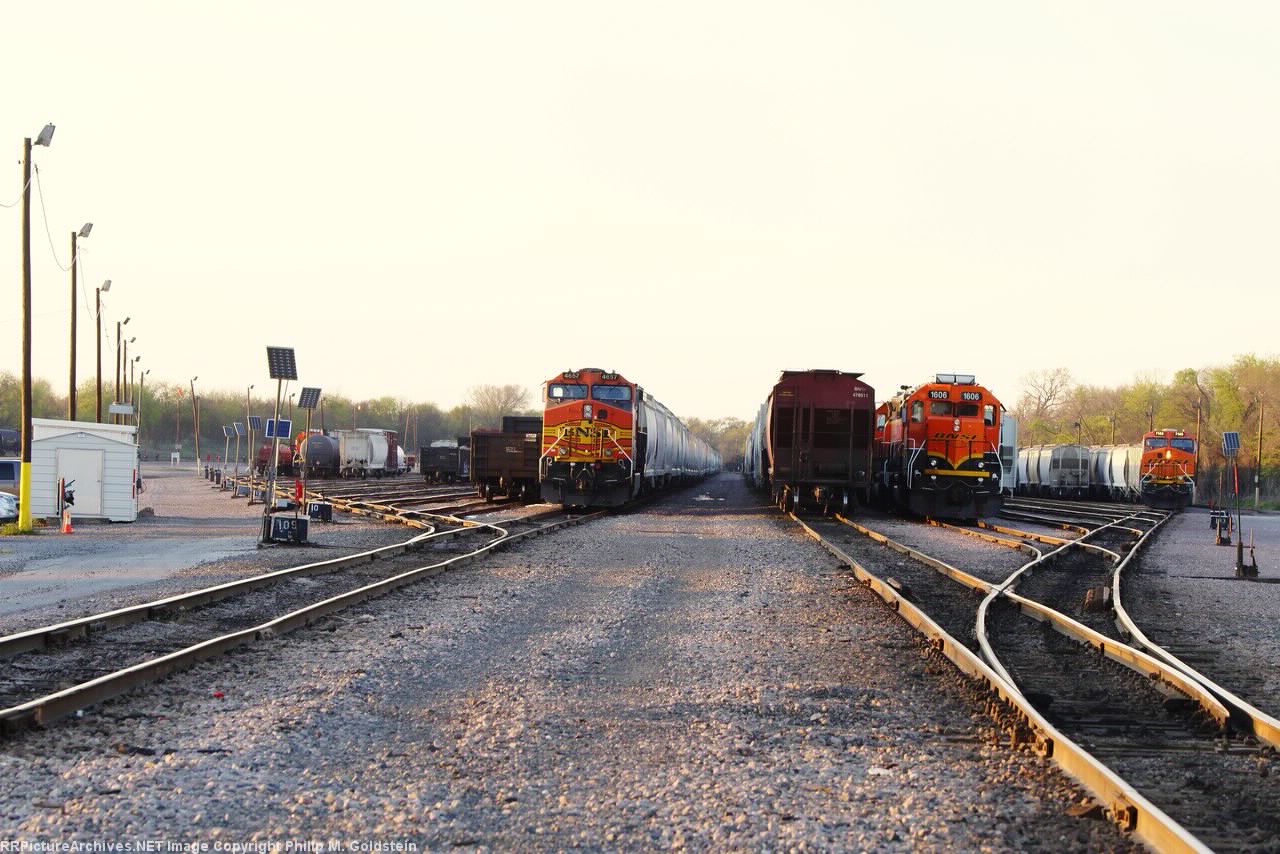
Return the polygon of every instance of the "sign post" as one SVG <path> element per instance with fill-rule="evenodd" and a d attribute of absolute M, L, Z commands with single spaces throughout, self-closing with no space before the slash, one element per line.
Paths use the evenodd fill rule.
<path fill-rule="evenodd" d="M 1236 515 L 1236 554 L 1235 573 L 1237 577 L 1246 577 L 1246 572 L 1243 560 L 1243 536 L 1241 523 L 1240 494 L 1238 468 L 1238 456 L 1240 448 L 1240 436 L 1238 432 L 1223 432 L 1222 449 L 1224 456 L 1232 461 L 1233 467 L 1233 480 Z"/>

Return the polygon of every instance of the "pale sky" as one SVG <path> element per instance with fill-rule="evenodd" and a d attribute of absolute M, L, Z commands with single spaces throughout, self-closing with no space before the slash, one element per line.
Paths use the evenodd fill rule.
<path fill-rule="evenodd" d="M 296 346 L 301 382 L 358 398 L 390 395 L 454 406 L 475 383 L 538 383 L 570 366 L 617 369 L 684 417 L 751 416 L 782 368 L 863 371 L 882 396 L 941 371 L 971 372 L 1012 406 L 1028 370 L 1066 365 L 1080 381 L 1106 385 L 1276 350 L 1280 257 L 1280 7 L 1273 3 L 644 3 L 45 2 L 7 4 L 0 46 L 0 144 L 10 152 L 0 205 L 19 198 L 21 139 L 55 122 L 53 147 L 36 149 L 57 259 L 67 264 L 70 232 L 91 219 L 80 308 L 79 377 L 93 376 L 92 286 L 113 279 L 105 319 L 126 316 L 151 377 L 229 389 L 267 382 L 265 344 Z M 35 373 L 66 390 L 69 275 L 55 265 L 34 198 Z M 18 208 L 0 208 L 0 334 L 8 343 L 2 368 L 20 370 L 20 220 Z"/>

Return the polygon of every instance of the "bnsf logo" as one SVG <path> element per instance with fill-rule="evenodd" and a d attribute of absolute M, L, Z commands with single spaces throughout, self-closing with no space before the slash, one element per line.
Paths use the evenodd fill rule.
<path fill-rule="evenodd" d="M 609 438 L 611 435 L 609 428 L 605 427 L 594 427 L 570 426 L 561 428 L 560 435 L 563 438 Z"/>

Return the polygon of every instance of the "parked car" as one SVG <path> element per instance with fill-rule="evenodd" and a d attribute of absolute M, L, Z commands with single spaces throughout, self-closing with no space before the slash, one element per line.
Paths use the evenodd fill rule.
<path fill-rule="evenodd" d="M 0 493 L 0 523 L 4 523 L 17 521 L 19 514 L 19 504 L 16 496 L 6 493 Z"/>
<path fill-rule="evenodd" d="M 14 458 L 8 459 L 0 457 L 0 493 L 6 493 L 17 496 L 19 492 L 21 465 L 20 459 Z"/>

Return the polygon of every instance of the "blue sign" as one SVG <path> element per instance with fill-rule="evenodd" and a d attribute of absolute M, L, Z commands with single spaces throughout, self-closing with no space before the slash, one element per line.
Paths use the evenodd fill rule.
<path fill-rule="evenodd" d="M 292 421 L 287 419 L 283 419 L 278 422 L 279 430 L 277 436 L 277 423 L 275 419 L 268 419 L 265 437 L 269 439 L 276 438 L 285 439 L 289 439 L 291 431 Z"/>

